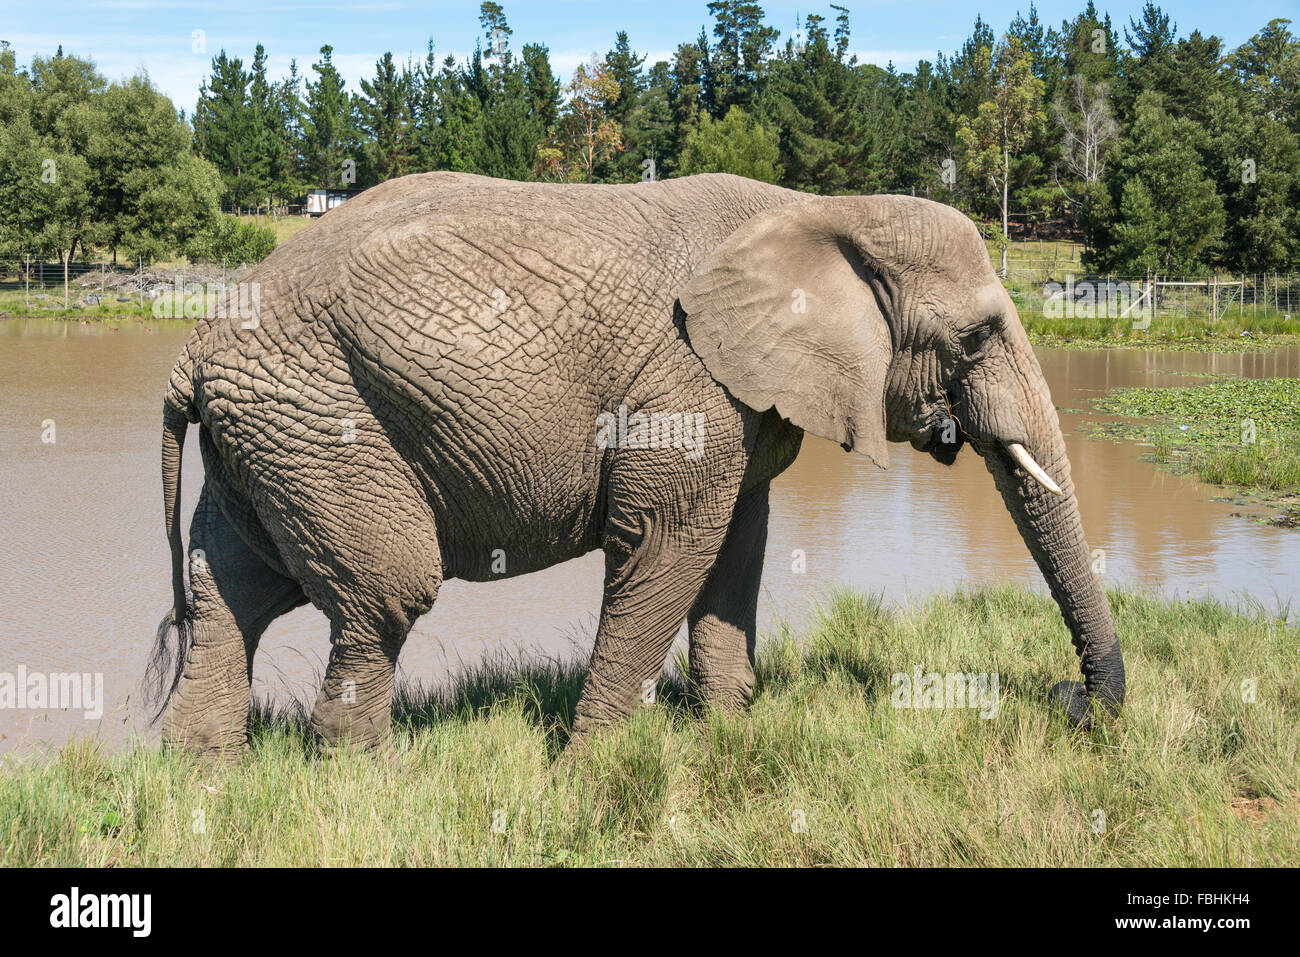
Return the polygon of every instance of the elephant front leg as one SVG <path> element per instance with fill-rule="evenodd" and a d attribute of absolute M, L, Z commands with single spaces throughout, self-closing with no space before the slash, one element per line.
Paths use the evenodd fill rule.
<path fill-rule="evenodd" d="M 688 615 L 689 637 L 689 676 L 692 689 L 704 703 L 743 708 L 751 703 L 754 686 L 754 657 L 756 637 L 756 614 L 765 550 L 769 509 L 769 484 L 765 482 L 741 495 L 727 537 L 713 570 Z"/>
<path fill-rule="evenodd" d="M 572 740 L 579 744 L 596 726 L 611 723 L 652 702 L 653 687 L 664 665 L 669 648 L 704 583 L 725 539 L 731 502 L 717 505 L 702 504 L 687 511 L 671 505 L 629 505 L 626 499 L 611 498 L 605 545 L 606 563 L 605 596 L 589 671 L 576 711 Z M 708 500 L 727 497 L 725 491 L 711 490 Z"/>

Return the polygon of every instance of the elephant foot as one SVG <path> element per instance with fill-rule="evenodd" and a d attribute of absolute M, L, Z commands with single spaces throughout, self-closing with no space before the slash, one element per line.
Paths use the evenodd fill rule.
<path fill-rule="evenodd" d="M 196 719 L 192 712 L 175 709 L 165 719 L 162 736 L 163 747 L 167 749 L 187 752 L 204 764 L 228 765 L 237 762 L 249 748 L 245 727 L 228 721 L 222 716 L 213 714 L 203 719 Z"/>
<path fill-rule="evenodd" d="M 238 763 L 249 750 L 248 741 L 231 742 L 216 744 L 204 744 L 194 740 L 177 740 L 164 737 L 163 744 L 164 750 L 181 752 L 187 754 L 201 767 L 219 768 L 230 767 Z"/>
<path fill-rule="evenodd" d="M 1056 683 L 1048 692 L 1049 701 L 1064 710 L 1071 723 L 1085 731 L 1091 727 L 1092 713 L 1085 686 L 1080 682 L 1067 680 Z"/>
<path fill-rule="evenodd" d="M 364 709 L 355 704 L 345 704 L 336 699 L 321 699 L 317 704 L 310 719 L 319 753 L 326 755 L 342 750 L 366 752 L 384 752 L 391 749 L 391 721 L 388 709 Z"/>
<path fill-rule="evenodd" d="M 1080 682 L 1067 680 L 1056 683 L 1048 692 L 1048 700 L 1064 710 L 1072 724 L 1085 731 L 1092 729 L 1097 715 L 1114 715 L 1117 711 L 1119 706 L 1106 700 L 1100 695 L 1089 695 L 1084 684 Z"/>
<path fill-rule="evenodd" d="M 590 750 L 592 732 L 587 729 L 580 729 L 574 728 L 563 748 L 562 757 L 563 762 L 570 763 L 580 758 Z"/>
<path fill-rule="evenodd" d="M 694 679 L 691 683 L 694 702 L 697 709 L 702 711 L 712 707 L 733 711 L 746 711 L 751 707 L 753 698 L 753 685 L 734 681 L 710 682 Z"/>

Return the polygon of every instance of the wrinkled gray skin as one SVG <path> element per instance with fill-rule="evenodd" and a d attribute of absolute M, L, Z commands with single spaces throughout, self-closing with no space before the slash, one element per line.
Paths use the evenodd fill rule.
<path fill-rule="evenodd" d="M 161 628 L 154 676 L 170 696 L 164 739 L 209 754 L 234 754 L 244 747 L 252 662 L 267 623 L 309 600 L 331 621 L 332 652 L 311 722 L 324 742 L 382 746 L 388 739 L 395 661 L 412 623 L 432 606 L 444 578 L 479 580 L 526 573 L 602 548 L 606 557 L 605 591 L 595 648 L 574 723 L 576 738 L 637 708 L 643 683 L 658 676 L 681 621 L 689 622 L 691 676 L 706 701 L 743 707 L 753 695 L 755 624 L 771 479 L 792 464 L 806 429 L 888 465 L 887 442 L 906 442 L 948 464 L 966 442 L 982 455 L 1073 636 L 1086 680 L 1052 689 L 1076 721 L 1088 724 L 1096 700 L 1114 710 L 1124 699 L 1124 668 L 1106 600 L 1090 565 L 1060 428 L 1043 375 L 973 225 L 956 210 L 920 199 L 894 196 L 818 198 L 722 174 L 619 187 L 522 184 L 438 172 L 402 178 L 371 189 L 278 249 L 250 278 L 260 286 L 257 321 L 220 314 L 199 324 L 172 372 L 164 408 L 163 474 L 176 606 Z M 597 415 L 630 411 L 704 414 L 704 455 L 691 459 L 683 449 L 597 448 Z M 192 526 L 189 562 L 182 551 L 176 489 L 187 422 L 198 422 L 207 477 Z M 1020 442 L 1064 491 L 1055 496 L 1020 469 L 1005 448 Z M 956 442 L 941 441 L 948 413 L 957 421 Z M 180 653 L 170 654 L 172 625 L 180 625 Z"/>

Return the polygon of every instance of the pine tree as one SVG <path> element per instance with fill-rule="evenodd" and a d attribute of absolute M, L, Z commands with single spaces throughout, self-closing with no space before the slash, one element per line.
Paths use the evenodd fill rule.
<path fill-rule="evenodd" d="M 248 101 L 250 113 L 250 135 L 252 156 L 250 166 L 250 172 L 253 183 L 252 187 L 258 204 L 270 199 L 272 175 L 278 153 L 274 86 L 267 72 L 267 55 L 263 45 L 258 44 L 255 49 L 248 91 Z"/>
<path fill-rule="evenodd" d="M 866 156 L 872 147 L 871 104 L 867 99 L 867 82 L 836 50 L 848 48 L 846 43 L 834 50 L 822 17 L 810 14 L 805 21 L 806 41 L 800 48 L 788 40 L 784 54 L 769 65 L 768 90 L 762 100 L 760 117 L 780 132 L 780 162 L 784 170 L 784 184 L 797 189 L 830 194 L 847 192 L 865 183 Z"/>
<path fill-rule="evenodd" d="M 700 115 L 708 110 L 706 91 L 708 67 L 708 38 L 702 33 L 694 43 L 683 43 L 678 46 L 673 60 L 671 85 L 668 91 L 669 108 L 672 115 L 672 153 L 675 157 L 680 155 L 687 139 L 698 125 Z"/>
<path fill-rule="evenodd" d="M 653 137 L 655 131 L 643 127 L 645 78 L 643 74 L 644 55 L 637 55 L 632 48 L 626 31 L 617 33 L 615 47 L 606 54 L 604 61 L 607 71 L 615 86 L 615 96 L 604 103 L 605 113 L 621 130 L 621 147 L 605 162 L 600 165 L 598 179 L 605 182 L 630 182 L 641 178 L 642 164 L 654 152 L 648 145 L 648 138 Z"/>
<path fill-rule="evenodd" d="M 480 100 L 470 89 L 464 72 L 458 69 L 454 57 L 448 56 L 432 82 L 433 98 L 436 104 L 429 168 L 467 172 L 479 172 L 477 161 L 481 152 L 480 139 Z"/>
<path fill-rule="evenodd" d="M 1090 263 L 1120 274 L 1135 275 L 1159 274 L 1190 275 L 1201 270 L 1225 230 L 1225 214 L 1213 180 L 1202 164 L 1201 154 L 1208 146 L 1206 131 L 1189 119 L 1173 117 L 1163 107 L 1160 95 L 1151 90 L 1140 95 L 1135 107 L 1135 120 L 1120 146 L 1121 159 L 1109 175 L 1113 203 L 1097 212 L 1102 218 L 1097 251 L 1088 258 Z"/>
<path fill-rule="evenodd" d="M 332 46 L 326 45 L 320 49 L 321 60 L 311 66 L 318 80 L 306 83 L 307 93 L 304 114 L 304 170 L 310 180 L 322 189 L 354 185 L 357 165 L 354 103 L 345 88 L 345 83 L 332 62 Z"/>
<path fill-rule="evenodd" d="M 1214 91 L 1205 103 L 1207 148 L 1200 154 L 1224 205 L 1225 229 L 1214 257 L 1218 264 L 1236 272 L 1277 271 L 1291 269 L 1300 259 L 1300 140 L 1284 124 L 1268 114 L 1262 101 L 1251 97 L 1245 88 L 1237 84 L 1233 89 Z"/>
<path fill-rule="evenodd" d="M 366 137 L 366 168 L 359 184 L 365 186 L 406 174 L 410 171 L 413 158 L 412 119 L 410 112 L 410 90 L 413 80 L 408 72 L 398 70 L 391 53 L 386 52 L 376 64 L 376 74 L 371 80 L 360 80 L 362 94 L 358 99 L 359 128 Z"/>
<path fill-rule="evenodd" d="M 759 4 L 740 0 L 713 0 L 708 5 L 709 12 L 715 18 L 714 35 L 718 43 L 712 48 L 711 73 L 711 111 L 715 118 L 721 118 L 733 104 L 749 109 L 762 93 L 764 65 L 779 35 L 779 31 L 763 23 L 763 9 Z"/>
<path fill-rule="evenodd" d="M 1176 44 L 1177 26 L 1154 2 L 1146 0 L 1139 20 L 1129 19 L 1129 25 L 1124 28 L 1124 36 L 1130 50 L 1121 53 L 1120 68 L 1120 82 L 1117 89 L 1117 112 L 1125 127 L 1135 120 L 1137 99 L 1144 91 L 1162 91 L 1168 89 L 1177 82 L 1174 52 Z"/>
<path fill-rule="evenodd" d="M 308 184 L 304 167 L 305 134 L 304 125 L 304 106 L 301 96 L 302 80 L 295 60 L 291 60 L 288 75 L 272 86 L 270 126 L 271 134 L 271 151 L 268 175 L 268 188 L 274 200 L 285 204 L 303 193 Z"/>
<path fill-rule="evenodd" d="M 194 145 L 197 154 L 214 164 L 220 172 L 223 186 L 223 203 L 236 206 L 251 205 L 257 201 L 265 154 L 258 140 L 255 110 L 249 94 L 249 86 L 253 76 L 244 68 L 242 59 L 227 56 L 225 49 L 212 59 L 211 73 L 200 89 L 199 98 L 193 117 Z"/>
<path fill-rule="evenodd" d="M 1227 63 L 1242 88 L 1252 101 L 1259 104 L 1264 113 L 1288 126 L 1292 133 L 1300 134 L 1300 38 L 1292 34 L 1288 27 L 1289 20 L 1273 19 L 1266 27 L 1228 56 Z"/>

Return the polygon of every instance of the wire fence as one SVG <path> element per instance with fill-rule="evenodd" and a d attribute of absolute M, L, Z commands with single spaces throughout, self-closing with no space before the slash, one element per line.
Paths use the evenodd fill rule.
<path fill-rule="evenodd" d="M 1089 272 L 1064 248 L 1059 256 L 1038 258 L 1012 257 L 1004 281 L 1023 311 L 1044 318 L 1135 318 L 1194 318 L 1214 320 L 1261 318 L 1289 319 L 1300 314 L 1300 273 L 1268 271 L 1225 274 L 1132 276 Z M 1000 256 L 993 254 L 994 269 L 1000 268 Z"/>
<path fill-rule="evenodd" d="M 167 293 L 187 294 L 220 292 L 241 281 L 248 271 L 248 267 L 225 264 L 148 265 L 144 263 L 80 262 L 65 263 L 34 260 L 0 261 L 0 292 L 8 303 L 21 304 L 28 310 L 55 310 L 133 302 L 141 307 Z"/>
<path fill-rule="evenodd" d="M 295 216 L 307 216 L 309 212 L 306 203 L 296 203 L 291 204 L 272 206 L 259 206 L 249 207 L 233 205 L 225 205 L 220 207 L 221 213 L 234 216 L 273 220 Z"/>

